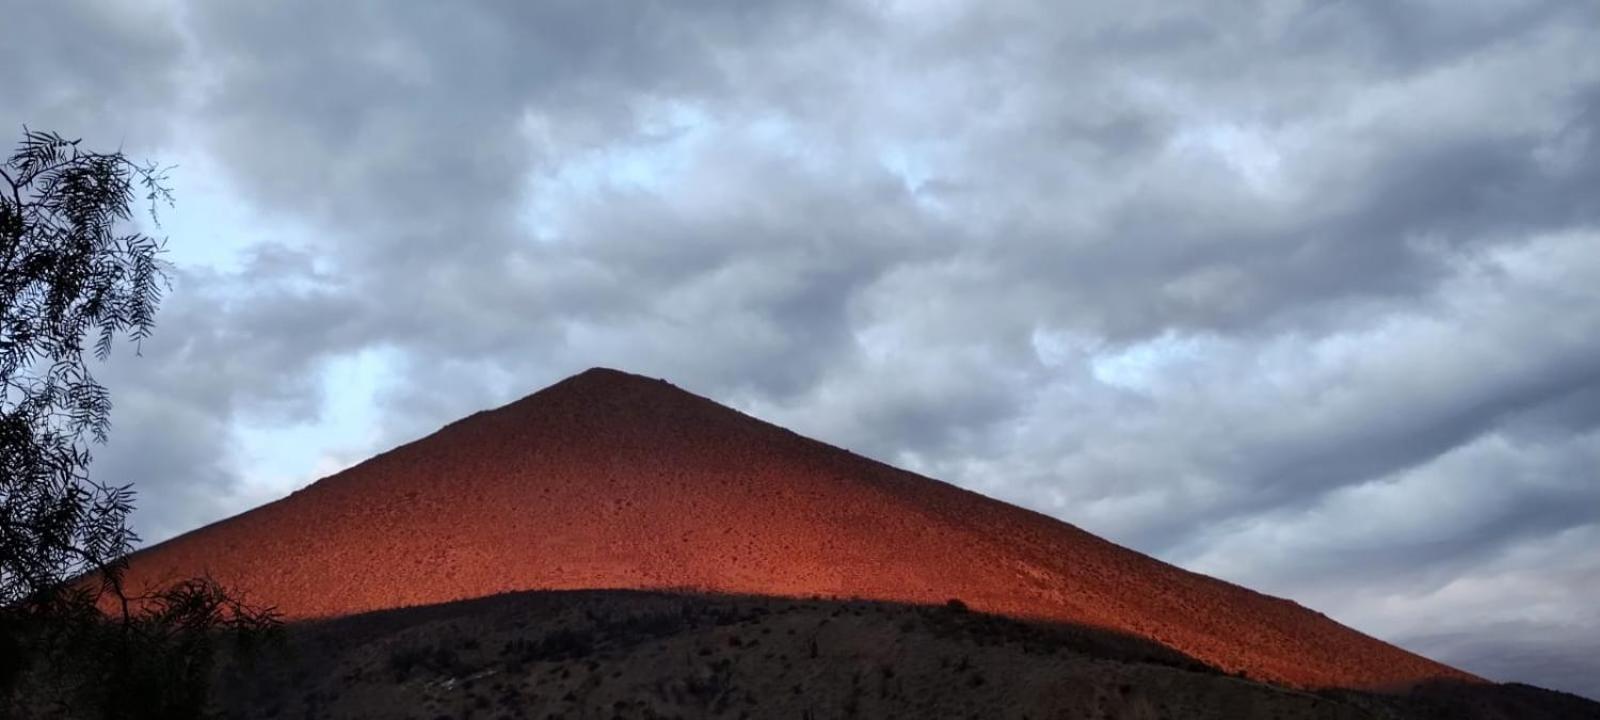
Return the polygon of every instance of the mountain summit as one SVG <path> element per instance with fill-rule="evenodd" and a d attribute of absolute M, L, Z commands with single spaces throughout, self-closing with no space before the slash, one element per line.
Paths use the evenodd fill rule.
<path fill-rule="evenodd" d="M 1431 679 L 1477 680 L 1472 676 L 1356 632 L 1298 604 L 1187 571 L 1106 541 L 1071 525 L 811 440 L 659 381 L 608 369 L 591 369 L 499 409 L 478 413 L 266 505 L 141 551 L 131 558 L 130 587 L 204 573 L 298 619 L 336 616 L 537 589 L 667 589 L 768 596 L 826 596 L 939 604 L 955 598 L 975 610 L 1026 619 L 1081 624 L 1151 639 L 1217 667 L 1255 678 L 1308 687 L 1396 688 Z"/>

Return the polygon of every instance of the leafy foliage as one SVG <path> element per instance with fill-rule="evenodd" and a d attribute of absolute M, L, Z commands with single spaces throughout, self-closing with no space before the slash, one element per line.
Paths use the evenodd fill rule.
<path fill-rule="evenodd" d="M 132 595 L 123 588 L 125 558 L 137 539 L 126 523 L 133 506 L 132 486 L 106 484 L 89 477 L 90 444 L 105 441 L 110 425 L 111 397 L 90 371 L 88 359 L 107 359 L 119 335 L 141 344 L 149 335 L 167 283 L 160 242 L 139 232 L 126 232 L 136 194 L 143 194 L 153 221 L 159 204 L 172 202 L 161 167 L 134 163 L 121 154 L 85 151 L 76 140 L 25 129 L 23 141 L 0 167 L 0 451 L 0 714 L 17 711 L 15 690 L 26 682 L 71 692 L 35 694 L 75 717 L 93 712 L 105 717 L 194 717 L 201 712 L 217 629 L 231 630 L 245 642 L 277 627 L 276 612 L 245 605 L 208 578 L 187 580 L 152 593 Z"/>
<path fill-rule="evenodd" d="M 94 717 L 121 720 L 179 720 L 205 717 L 214 664 L 224 639 L 230 640 L 242 658 L 262 643 L 278 639 L 281 627 L 275 611 L 251 606 L 231 595 L 210 578 L 195 578 L 175 583 L 156 592 L 125 598 L 124 611 L 117 617 L 107 618 L 91 605 L 71 605 L 70 615 L 32 626 L 21 634 L 21 643 L 36 654 L 37 671 L 24 675 L 11 710 L 27 715 L 71 718 Z M 0 717 L 8 709 L 0 703 Z"/>
<path fill-rule="evenodd" d="M 152 203 L 171 198 L 158 168 L 133 164 L 121 155 L 87 152 L 56 134 L 28 131 L 18 149 L 0 169 L 6 187 L 0 189 L 0 606 L 49 605 L 65 579 L 108 567 L 125 554 L 135 540 L 125 521 L 132 508 L 131 488 L 98 484 L 88 477 L 88 439 L 103 441 L 109 428 L 110 397 L 85 364 L 85 343 L 92 337 L 94 356 L 106 358 L 118 333 L 140 342 L 149 335 L 165 283 L 158 242 L 140 233 L 118 233 L 118 227 L 131 218 L 130 205 L 137 186 Z"/>

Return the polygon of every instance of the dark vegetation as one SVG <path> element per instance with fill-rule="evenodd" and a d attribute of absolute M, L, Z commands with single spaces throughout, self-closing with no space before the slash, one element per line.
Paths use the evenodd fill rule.
<path fill-rule="evenodd" d="M 131 485 L 102 482 L 89 474 L 91 444 L 107 440 L 112 399 L 92 373 L 91 359 L 106 360 L 119 336 L 138 344 L 150 335 L 166 283 L 157 240 L 128 230 L 137 194 L 146 201 L 153 221 L 158 206 L 172 199 L 159 166 L 135 163 L 120 153 L 91 152 L 55 134 L 25 130 L 21 144 L 0 166 L 0 715 L 33 717 L 184 718 L 202 714 L 219 630 L 227 630 L 246 647 L 271 633 L 277 622 L 272 610 L 250 607 L 206 577 L 151 589 L 127 589 L 122 582 L 125 559 L 137 539 L 127 524 L 134 500 Z"/>
<path fill-rule="evenodd" d="M 458 720 L 508 718 L 795 718 L 966 717 L 1134 719 L 1223 718 L 1595 718 L 1600 705 L 1532 688 L 1443 684 L 1395 694 L 1298 690 L 1238 678 L 1147 639 L 1084 626 L 1022 622 L 953 605 L 926 606 L 844 599 L 800 599 L 622 591 L 526 592 L 291 625 L 286 644 L 251 673 L 225 665 L 227 681 L 217 683 L 219 705 L 229 716 L 271 718 L 391 717 Z"/>

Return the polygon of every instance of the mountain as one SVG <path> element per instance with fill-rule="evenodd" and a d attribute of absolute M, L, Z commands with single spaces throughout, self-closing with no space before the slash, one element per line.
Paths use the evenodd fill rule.
<path fill-rule="evenodd" d="M 294 620 L 330 617 L 484 597 L 513 591 L 588 589 L 667 590 L 776 597 L 832 597 L 940 605 L 954 599 L 972 610 L 1021 619 L 1074 624 L 1146 638 L 1226 672 L 1294 687 L 1396 689 L 1431 680 L 1477 682 L 1478 678 L 1359 633 L 1301 605 L 1178 568 L 1099 538 L 1071 525 L 811 440 L 651 378 L 594 368 L 501 408 L 475 414 L 277 501 L 144 550 L 132 556 L 127 580 L 134 589 L 204 572 Z"/>

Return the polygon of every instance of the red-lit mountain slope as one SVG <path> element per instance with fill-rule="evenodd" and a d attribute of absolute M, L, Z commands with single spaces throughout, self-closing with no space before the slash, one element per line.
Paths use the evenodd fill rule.
<path fill-rule="evenodd" d="M 657 380 L 596 368 L 499 409 L 479 413 L 272 503 L 140 552 L 131 559 L 131 588 L 204 572 L 300 619 L 478 597 L 519 589 L 672 588 L 761 595 L 828 596 L 934 603 L 957 597 L 976 610 L 1093 625 L 1148 637 L 1220 668 L 1293 685 L 1387 688 L 1429 678 L 1474 678 L 1356 632 L 1292 602 L 1185 571 L 1093 536 L 1065 523 L 812 441 Z"/>

